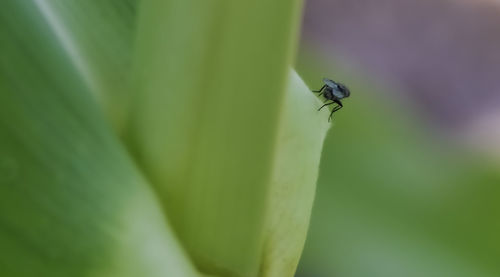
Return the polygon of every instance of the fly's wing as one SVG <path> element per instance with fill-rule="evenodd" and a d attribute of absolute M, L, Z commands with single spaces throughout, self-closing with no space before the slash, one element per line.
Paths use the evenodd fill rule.
<path fill-rule="evenodd" d="M 332 80 L 325 78 L 323 78 L 323 81 L 325 84 L 333 89 L 338 89 L 338 87 L 337 83 L 336 83 Z"/>
<path fill-rule="evenodd" d="M 333 88 L 332 93 L 336 98 L 341 99 L 346 97 L 346 94 L 338 89 L 334 89 Z"/>

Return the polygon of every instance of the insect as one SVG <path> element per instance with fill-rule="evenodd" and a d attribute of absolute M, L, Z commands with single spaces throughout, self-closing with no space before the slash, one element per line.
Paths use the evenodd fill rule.
<path fill-rule="evenodd" d="M 330 121 L 334 112 L 340 110 L 343 106 L 340 100 L 346 98 L 350 96 L 350 91 L 346 86 L 342 84 L 326 78 L 323 78 L 324 85 L 318 90 L 313 92 L 318 92 L 320 97 L 322 95 L 326 98 L 325 104 L 320 107 L 318 111 L 322 109 L 323 107 L 334 104 L 337 104 L 337 106 L 333 108 L 330 114 L 328 121 Z M 327 103 L 327 101 L 332 101 Z"/>

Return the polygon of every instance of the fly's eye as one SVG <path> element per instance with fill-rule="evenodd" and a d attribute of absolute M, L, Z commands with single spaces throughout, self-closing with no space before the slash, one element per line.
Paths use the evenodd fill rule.
<path fill-rule="evenodd" d="M 348 88 L 344 86 L 343 89 L 344 97 L 349 97 L 350 96 L 350 92 Z"/>

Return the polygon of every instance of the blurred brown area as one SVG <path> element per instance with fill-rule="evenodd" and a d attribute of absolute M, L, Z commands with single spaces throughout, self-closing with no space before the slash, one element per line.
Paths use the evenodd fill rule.
<path fill-rule="evenodd" d="M 302 48 L 322 49 L 328 55 L 340 56 L 344 60 L 349 60 L 358 65 L 369 74 L 382 79 L 389 84 L 396 83 L 415 105 L 418 112 L 425 116 L 430 123 L 441 129 L 452 130 L 459 130 L 476 119 L 500 109 L 500 1 L 409 0 L 307 0 L 306 4 L 302 40 Z"/>

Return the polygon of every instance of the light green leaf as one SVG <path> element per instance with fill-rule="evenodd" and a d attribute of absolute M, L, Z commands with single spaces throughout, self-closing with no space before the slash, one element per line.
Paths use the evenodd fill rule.
<path fill-rule="evenodd" d="M 317 113 L 317 109 L 322 104 L 310 91 L 296 73 L 291 72 L 288 92 L 285 97 L 275 150 L 272 181 L 270 185 L 269 200 L 267 211 L 267 222 L 265 228 L 265 235 L 264 255 L 261 267 L 262 276 L 293 276 L 301 254 L 306 236 L 315 192 L 322 146 L 328 129 L 330 125 L 327 120 L 329 112 L 325 109 Z"/>
<path fill-rule="evenodd" d="M 137 64 L 138 92 L 134 100 L 131 125 L 127 135 L 132 151 L 158 192 L 176 232 L 194 261 L 203 272 L 228 276 L 268 276 L 280 273 L 284 276 L 292 276 L 302 247 L 312 201 L 322 140 L 327 126 L 327 115 L 318 122 L 318 105 L 312 105 L 316 99 L 295 75 L 288 97 L 283 94 L 291 60 L 298 8 L 297 3 L 286 1 L 254 1 L 250 2 L 216 1 L 149 1 L 143 3 L 138 32 Z M 279 237 L 293 226 L 289 236 Z M 274 223 L 276 217 L 282 217 L 284 222 Z M 296 146 L 304 147 L 303 152 L 297 151 Z M 281 190 L 289 194 L 280 195 Z"/>
<path fill-rule="evenodd" d="M 143 1 L 139 27 L 135 28 L 136 1 L 86 1 L 38 0 L 18 2 L 8 0 L 0 14 L 0 37 L 7 42 L 0 45 L 0 152 L 0 245 L 5 246 L 0 253 L 0 276 L 199 276 L 191 262 L 202 272 L 219 276 L 292 276 L 302 249 L 313 199 L 321 146 L 328 126 L 328 111 L 317 112 L 320 103 L 295 73 L 288 77 L 300 9 L 298 1 L 262 1 L 243 3 L 228 1 Z M 130 93 L 133 98 L 130 121 L 124 137 L 137 160 L 133 161 L 123 149 L 107 122 L 120 132 L 127 114 Z M 166 215 L 191 260 L 187 259 L 165 219 Z M 131 44 L 137 31 L 137 47 L 134 55 Z M 131 74 L 131 59 L 135 56 L 135 74 Z M 133 165 L 135 161 L 140 165 L 142 173 Z"/>

